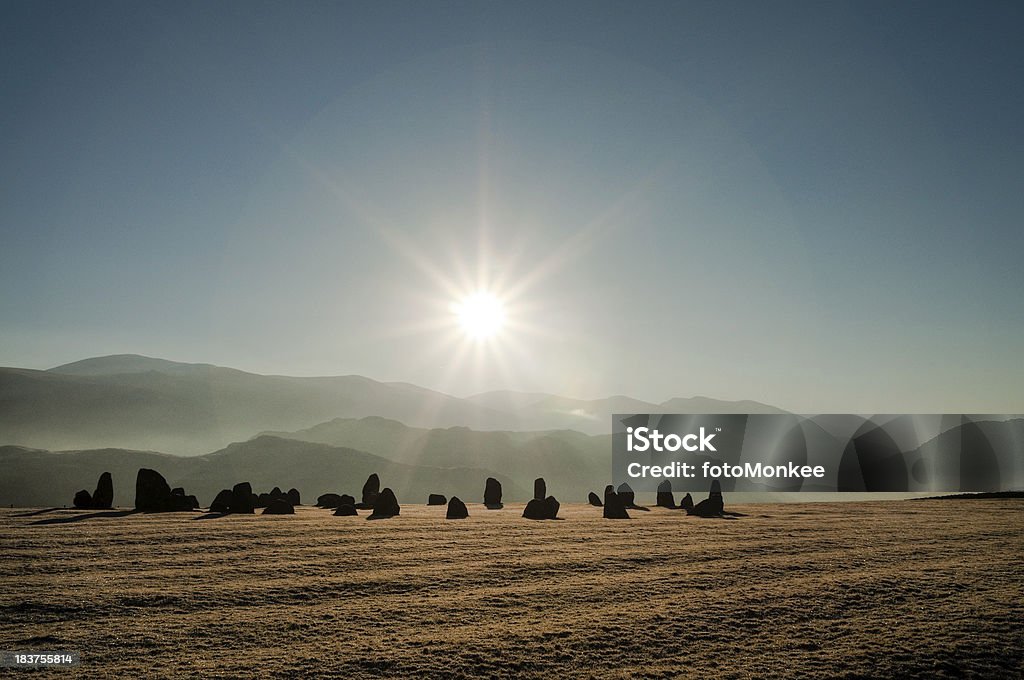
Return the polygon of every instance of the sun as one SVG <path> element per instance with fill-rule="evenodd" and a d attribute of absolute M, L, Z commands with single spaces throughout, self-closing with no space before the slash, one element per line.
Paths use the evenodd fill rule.
<path fill-rule="evenodd" d="M 480 291 L 467 296 L 451 305 L 451 309 L 455 314 L 459 325 L 466 334 L 473 339 L 482 340 L 493 338 L 499 333 L 505 322 L 505 313 L 504 306 L 500 299 L 492 293 L 484 291 Z"/>

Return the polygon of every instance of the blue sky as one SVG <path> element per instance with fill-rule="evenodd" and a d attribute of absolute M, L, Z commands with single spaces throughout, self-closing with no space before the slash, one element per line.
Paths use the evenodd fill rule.
<path fill-rule="evenodd" d="M 756 399 L 807 412 L 1024 412 L 1024 241 L 1023 10 L 1019 3 L 79 3 L 0 3 L 0 231 L 0 364 L 43 368 L 94 355 L 129 352 L 285 374 L 357 374 L 424 385 L 461 395 L 488 389 L 540 390 L 585 397 L 622 393 L 653 400 L 692 395 Z M 471 344 L 452 325 L 449 303 L 478 286 L 507 299 L 509 324 L 489 343 Z"/>

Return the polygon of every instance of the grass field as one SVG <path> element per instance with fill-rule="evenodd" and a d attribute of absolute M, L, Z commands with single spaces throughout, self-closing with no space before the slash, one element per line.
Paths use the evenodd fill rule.
<path fill-rule="evenodd" d="M 53 677 L 290 677 L 319 674 L 343 677 L 863 677 L 1020 677 L 1024 670 L 1024 501 L 940 501 L 726 506 L 745 515 L 733 520 L 702 520 L 659 508 L 628 521 L 608 521 L 587 505 L 562 505 L 564 521 L 536 522 L 521 519 L 522 504 L 491 512 L 472 504 L 468 521 L 444 521 L 444 507 L 404 506 L 400 517 L 379 521 L 331 516 L 329 511 L 300 507 L 295 516 L 154 515 L 11 509 L 0 510 L 0 650 L 75 650 L 83 656 L 79 668 L 46 671 Z"/>

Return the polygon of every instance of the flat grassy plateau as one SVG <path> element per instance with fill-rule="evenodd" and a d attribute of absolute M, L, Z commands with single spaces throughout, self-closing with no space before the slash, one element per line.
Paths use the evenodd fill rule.
<path fill-rule="evenodd" d="M 949 500 L 729 506 L 745 516 L 732 520 L 704 520 L 658 507 L 626 521 L 603 520 L 597 507 L 563 504 L 558 522 L 521 520 L 522 503 L 493 512 L 471 503 L 469 520 L 445 521 L 445 508 L 404 504 L 400 517 L 374 522 L 302 506 L 294 516 L 207 516 L 197 513 L 95 517 L 90 511 L 0 509 L 0 649 L 78 651 L 83 665 L 41 673 L 61 677 L 288 677 L 318 675 L 345 677 L 902 677 L 1022 677 L 1024 665 L 1024 500 Z"/>

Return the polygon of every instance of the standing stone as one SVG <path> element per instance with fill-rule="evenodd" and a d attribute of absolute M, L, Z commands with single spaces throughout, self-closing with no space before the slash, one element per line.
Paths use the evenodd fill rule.
<path fill-rule="evenodd" d="M 400 507 L 393 491 L 389 488 L 384 488 L 376 497 L 373 511 L 369 518 L 389 518 L 400 514 Z"/>
<path fill-rule="evenodd" d="M 373 509 L 380 493 L 380 482 L 378 474 L 374 473 L 369 476 L 362 489 L 362 498 L 361 503 L 356 507 L 364 509 Z"/>
<path fill-rule="evenodd" d="M 354 504 L 343 504 L 338 506 L 334 513 L 334 516 L 357 516 L 358 514 Z"/>
<path fill-rule="evenodd" d="M 606 496 L 610 493 L 616 492 L 615 491 L 615 489 L 613 485 L 610 484 L 605 486 L 604 492 L 604 496 Z"/>
<path fill-rule="evenodd" d="M 254 505 L 255 508 L 266 508 L 273 499 L 270 493 L 262 493 L 258 494 L 256 503 Z"/>
<path fill-rule="evenodd" d="M 232 500 L 228 511 L 232 513 L 249 514 L 253 514 L 256 502 L 251 489 L 251 484 L 247 482 L 243 482 L 235 485 L 232 490 Z"/>
<path fill-rule="evenodd" d="M 170 488 L 164 477 L 154 469 L 140 468 L 137 474 L 135 504 L 137 510 L 145 512 L 161 512 L 170 510 L 172 506 Z"/>
<path fill-rule="evenodd" d="M 602 507 L 603 503 L 596 493 L 590 492 L 588 496 L 588 500 L 591 505 L 597 507 Z"/>
<path fill-rule="evenodd" d="M 457 497 L 452 497 L 447 506 L 446 519 L 461 519 L 468 518 L 469 514 L 466 505 Z"/>
<path fill-rule="evenodd" d="M 545 499 L 547 495 L 546 492 L 546 481 L 541 477 L 534 480 L 534 498 L 541 500 Z"/>
<path fill-rule="evenodd" d="M 227 489 L 222 489 L 217 495 L 209 508 L 210 512 L 225 513 L 230 512 L 230 508 L 233 497 L 231 490 Z"/>
<path fill-rule="evenodd" d="M 622 495 L 614 491 L 610 491 L 605 495 L 603 513 L 603 517 L 607 519 L 630 519 L 626 509 L 626 505 Z"/>
<path fill-rule="evenodd" d="M 176 487 L 171 490 L 171 496 L 186 496 L 185 491 L 183 487 Z"/>
<path fill-rule="evenodd" d="M 448 503 L 448 501 L 444 495 L 438 494 L 429 494 L 427 503 L 429 506 L 440 505 L 444 505 Z"/>
<path fill-rule="evenodd" d="M 717 479 L 713 479 L 712 481 L 708 499 L 717 514 L 720 515 L 724 512 L 724 498 L 722 493 L 720 481 Z"/>
<path fill-rule="evenodd" d="M 484 498 L 484 504 L 489 509 L 499 509 L 503 507 L 502 500 L 502 487 L 499 481 L 492 477 L 486 479 Z"/>
<path fill-rule="evenodd" d="M 672 509 L 676 508 L 670 480 L 664 480 L 659 484 L 657 492 L 657 506 Z"/>
<path fill-rule="evenodd" d="M 82 489 L 76 493 L 73 500 L 74 507 L 78 509 L 89 509 L 93 507 L 93 499 L 87 490 Z"/>
<path fill-rule="evenodd" d="M 635 503 L 635 493 L 627 483 L 622 483 L 618 488 L 618 493 L 627 507 L 632 507 Z"/>
<path fill-rule="evenodd" d="M 323 508 L 336 508 L 343 503 L 343 498 L 341 495 L 333 493 L 321 494 L 317 499 L 316 506 Z M 353 498 L 350 504 L 354 505 L 354 500 Z"/>
<path fill-rule="evenodd" d="M 686 493 L 682 499 L 679 505 L 680 509 L 686 510 L 688 512 L 692 511 L 694 507 L 694 503 L 692 497 L 690 493 Z"/>
<path fill-rule="evenodd" d="M 98 479 L 97 486 L 92 497 L 93 507 L 97 509 L 111 509 L 113 501 L 113 489 L 111 472 L 103 472 Z"/>
<path fill-rule="evenodd" d="M 185 497 L 187 501 L 188 509 L 193 510 L 199 509 L 200 507 L 199 501 L 195 495 L 189 495 Z"/>
<path fill-rule="evenodd" d="M 556 519 L 560 504 L 552 495 L 544 499 L 532 499 L 525 508 L 522 517 L 534 520 L 551 520 Z"/>
<path fill-rule="evenodd" d="M 286 499 L 286 495 L 279 487 L 275 486 L 269 494 L 271 500 L 276 499 Z"/>
<path fill-rule="evenodd" d="M 293 507 L 301 505 L 300 498 L 300 492 L 294 488 L 290 488 L 286 495 L 288 501 L 291 503 Z"/>
<path fill-rule="evenodd" d="M 262 514 L 267 515 L 276 515 L 295 514 L 294 508 L 286 499 L 280 498 L 273 498 L 264 510 Z"/>

